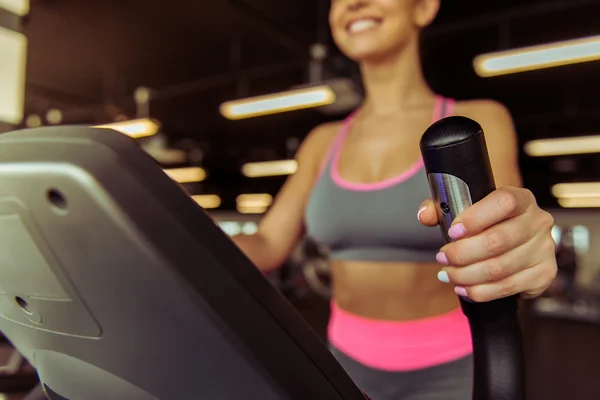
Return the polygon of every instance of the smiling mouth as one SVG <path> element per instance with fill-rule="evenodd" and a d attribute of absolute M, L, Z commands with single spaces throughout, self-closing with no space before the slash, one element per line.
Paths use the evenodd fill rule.
<path fill-rule="evenodd" d="M 347 27 L 347 32 L 353 34 L 359 33 L 370 30 L 380 25 L 381 21 L 380 19 L 371 18 L 367 19 L 363 19 L 357 20 L 351 23 Z"/>

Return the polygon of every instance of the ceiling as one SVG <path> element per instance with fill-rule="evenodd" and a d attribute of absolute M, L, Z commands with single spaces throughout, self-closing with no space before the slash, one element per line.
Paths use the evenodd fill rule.
<path fill-rule="evenodd" d="M 163 122 L 165 131 L 174 143 L 183 138 L 192 138 L 204 151 L 204 166 L 211 172 L 208 181 L 191 190 L 222 194 L 225 208 L 232 207 L 235 195 L 244 192 L 276 192 L 282 182 L 281 178 L 248 180 L 239 175 L 239 166 L 246 160 L 286 158 L 286 140 L 291 137 L 302 138 L 318 123 L 343 116 L 324 116 L 313 109 L 235 122 L 224 120 L 218 113 L 218 105 L 225 100 L 286 89 L 305 80 L 308 46 L 320 38 L 330 42 L 324 21 L 329 1 L 322 0 L 201 0 L 32 0 L 31 13 L 26 24 L 29 46 L 26 112 L 44 114 L 50 107 L 63 109 L 66 123 L 105 123 L 114 107 L 133 113 L 132 93 L 137 86 L 145 86 L 155 90 L 150 113 Z M 443 0 L 439 17 L 423 38 L 424 69 L 430 84 L 439 93 L 456 98 L 490 97 L 504 102 L 513 113 L 521 142 L 543 137 L 600 133 L 600 63 L 590 63 L 482 80 L 474 74 L 471 64 L 474 55 L 500 49 L 599 34 L 600 0 Z M 521 154 L 521 163 L 526 185 L 534 191 L 543 206 L 556 206 L 548 189 L 556 182 L 597 179 L 600 169 L 600 158 L 594 155 L 555 159 L 532 159 Z M 355 76 L 355 66 L 334 52 L 328 65 L 338 74 Z"/>

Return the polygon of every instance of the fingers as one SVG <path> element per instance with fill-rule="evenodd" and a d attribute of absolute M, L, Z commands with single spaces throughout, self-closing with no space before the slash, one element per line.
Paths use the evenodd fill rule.
<path fill-rule="evenodd" d="M 525 213 L 529 206 L 536 203 L 533 195 L 529 190 L 518 188 L 507 187 L 498 189 L 480 201 L 470 206 L 454 220 L 452 226 L 449 231 L 449 236 L 456 240 L 462 237 L 475 235 L 491 226 L 509 218 Z M 419 208 L 417 217 L 422 224 L 426 226 L 434 226 L 439 223 L 438 214 L 435 204 L 432 199 L 428 199 L 423 202 Z"/>
<path fill-rule="evenodd" d="M 445 255 L 437 257 L 442 264 L 457 266 L 464 266 L 476 263 L 496 257 L 506 253 L 526 243 L 534 237 L 540 230 L 532 226 L 533 229 L 524 229 L 523 225 L 529 223 L 524 216 L 518 216 L 495 225 L 475 236 L 467 237 L 444 246 L 439 250 Z"/>
<path fill-rule="evenodd" d="M 556 275 L 555 269 L 550 264 L 539 264 L 539 265 L 526 269 L 499 281 L 470 287 L 457 287 L 456 292 L 460 295 L 465 296 L 476 302 L 485 302 L 521 293 L 523 297 L 528 298 L 536 297 L 543 293 L 547 288 Z"/>
<path fill-rule="evenodd" d="M 438 225 L 438 216 L 434 201 L 430 199 L 426 199 L 420 206 L 417 216 L 418 219 L 423 225 L 432 227 Z"/>
<path fill-rule="evenodd" d="M 445 267 L 441 273 L 445 273 L 445 279 L 440 279 L 457 286 L 457 294 L 468 297 L 476 302 L 484 302 L 522 292 L 523 297 L 530 298 L 536 297 L 545 291 L 556 275 L 556 260 L 545 255 L 554 252 L 554 242 L 549 233 L 542 232 L 524 245 L 518 247 L 500 256 L 464 267 Z"/>
<path fill-rule="evenodd" d="M 529 206 L 536 203 L 533 194 L 528 190 L 519 188 L 505 187 L 494 191 L 483 199 L 470 206 L 453 221 L 453 225 L 449 232 L 450 237 L 457 239 L 460 237 L 476 235 L 493 225 L 505 220 L 525 213 Z"/>
<path fill-rule="evenodd" d="M 438 275 L 438 280 L 455 285 L 456 293 L 478 302 L 484 302 L 520 293 L 527 298 L 536 297 L 545 291 L 556 275 L 555 243 L 551 235 L 553 219 L 549 213 L 539 208 L 532 193 L 525 189 L 506 187 L 497 190 L 468 208 L 456 218 L 447 234 L 455 241 L 444 246 L 436 257 L 438 262 L 446 266 Z"/>
<path fill-rule="evenodd" d="M 541 234 L 525 244 L 515 248 L 499 256 L 487 259 L 462 267 L 444 267 L 443 269 L 447 274 L 450 281 L 454 284 L 460 286 L 470 286 L 495 282 L 499 281 L 519 272 L 522 268 L 522 264 L 524 261 L 529 265 L 534 265 L 540 262 L 540 250 L 546 246 L 546 241 L 542 234 Z"/>

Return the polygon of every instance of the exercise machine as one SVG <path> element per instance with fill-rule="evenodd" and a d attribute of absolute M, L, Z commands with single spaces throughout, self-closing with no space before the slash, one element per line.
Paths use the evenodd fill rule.
<path fill-rule="evenodd" d="M 286 399 L 365 399 L 304 320 L 193 200 L 130 138 L 110 130 L 79 127 L 53 127 L 0 134 L 0 330 L 35 367 L 49 399 L 85 400 Z"/>
<path fill-rule="evenodd" d="M 0 134 L 0 330 L 36 369 L 47 397 L 52 400 L 153 400 L 216 399 L 223 400 L 260 399 L 285 400 L 326 399 L 362 400 L 366 399 L 303 319 L 207 215 L 131 138 L 107 129 L 80 127 L 47 127 Z M 474 330 L 475 366 L 486 379 L 474 392 L 474 400 L 522 400 L 518 390 L 506 394 L 502 387 L 513 389 L 514 367 L 503 354 L 520 353 L 516 342 L 509 340 L 516 327 L 508 323 L 512 310 L 499 304 L 462 304 L 473 326 L 484 328 Z"/>

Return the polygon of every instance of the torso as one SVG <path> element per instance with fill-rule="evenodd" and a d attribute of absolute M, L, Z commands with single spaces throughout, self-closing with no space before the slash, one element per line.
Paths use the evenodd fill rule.
<path fill-rule="evenodd" d="M 436 276 L 441 266 L 435 262 L 435 253 L 443 245 L 439 228 L 422 227 L 416 218 L 419 204 L 430 195 L 427 179 L 420 161 L 419 142 L 421 135 L 433 121 L 442 116 L 441 101 L 398 115 L 383 117 L 359 116 L 339 125 L 340 132 L 324 160 L 323 168 L 307 204 L 307 233 L 323 246 L 330 249 L 335 256 L 330 260 L 335 303 L 342 309 L 357 315 L 380 320 L 411 320 L 443 314 L 456 308 L 459 304 L 452 286 L 438 281 Z"/>

